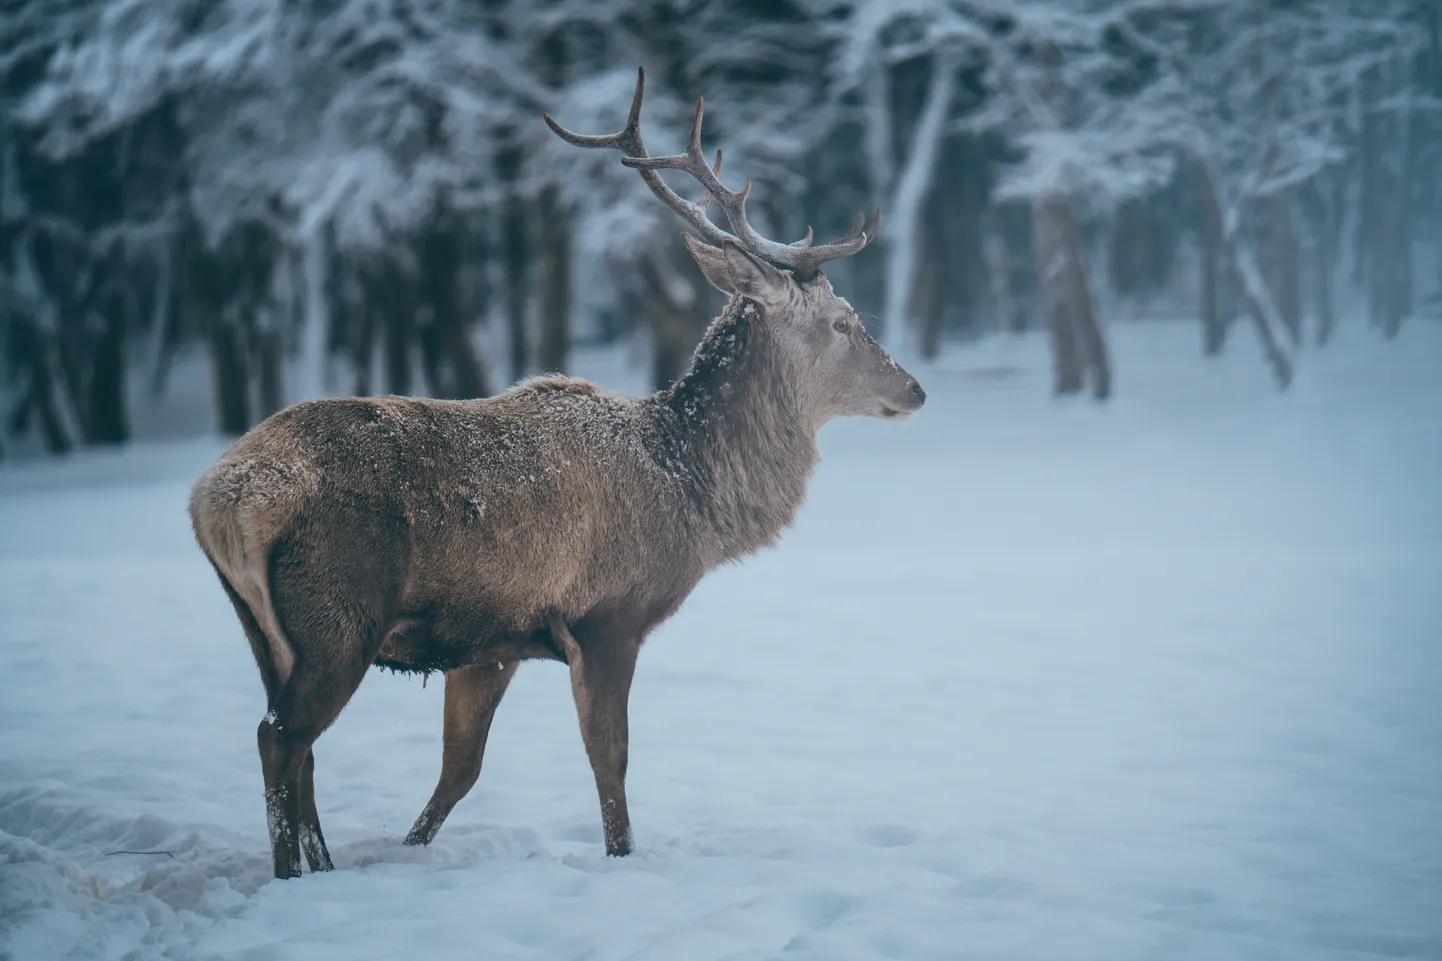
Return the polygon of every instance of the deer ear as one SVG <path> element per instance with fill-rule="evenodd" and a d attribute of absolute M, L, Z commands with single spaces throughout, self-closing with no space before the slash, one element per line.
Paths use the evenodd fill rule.
<path fill-rule="evenodd" d="M 683 242 L 706 278 L 712 285 L 729 296 L 735 292 L 732 286 L 723 251 L 719 248 L 705 244 L 688 233 L 682 232 Z"/>
<path fill-rule="evenodd" d="M 722 251 L 732 291 L 758 303 L 765 307 L 772 307 L 785 302 L 789 294 L 787 278 L 780 270 L 752 256 L 728 240 L 723 246 Z"/>

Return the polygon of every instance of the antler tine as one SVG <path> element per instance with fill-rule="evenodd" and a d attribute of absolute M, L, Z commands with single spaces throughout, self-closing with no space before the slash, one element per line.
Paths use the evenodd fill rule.
<path fill-rule="evenodd" d="M 734 234 L 733 241 L 754 255 L 783 267 L 793 267 L 787 252 L 797 249 L 762 237 L 751 228 L 746 218 L 745 203 L 751 188 L 749 178 L 740 191 L 731 191 L 718 180 L 719 167 L 714 172 L 706 163 L 699 144 L 704 120 L 704 97 L 698 100 L 687 149 L 684 154 L 653 158 L 628 157 L 622 160 L 624 165 L 641 170 L 676 169 L 689 173 L 701 183 L 704 189 L 707 205 L 713 198 L 720 203 Z"/>
<path fill-rule="evenodd" d="M 882 211 L 878 206 L 869 224 L 864 213 L 858 213 L 852 227 L 843 236 L 819 249 L 844 249 L 846 253 L 852 253 L 863 249 L 873 241 L 878 233 L 882 220 Z"/>
<path fill-rule="evenodd" d="M 740 191 L 728 190 L 719 179 L 723 154 L 718 149 L 714 165 L 708 165 L 700 148 L 705 98 L 699 98 L 685 154 L 651 158 L 646 151 L 640 132 L 640 115 L 644 89 L 644 70 L 638 68 L 636 88 L 626 126 L 617 134 L 593 136 L 577 134 L 560 126 L 547 114 L 544 119 L 553 131 L 569 144 L 586 148 L 617 147 L 624 155 L 622 164 L 637 170 L 653 194 L 696 229 L 707 242 L 717 247 L 731 241 L 753 255 L 806 279 L 816 274 L 825 261 L 848 256 L 862 250 L 876 237 L 882 219 L 879 208 L 868 230 L 864 213 L 859 215 L 854 226 L 836 242 L 818 247 L 812 246 L 814 234 L 809 226 L 805 238 L 787 245 L 760 236 L 749 224 L 744 207 L 752 185 L 749 179 Z M 685 201 L 663 182 L 657 172 L 662 169 L 684 170 L 701 184 L 704 191 L 699 204 Z M 719 201 L 733 232 L 729 233 L 712 223 L 706 213 L 712 200 Z"/>
<path fill-rule="evenodd" d="M 868 227 L 864 213 L 859 213 L 851 229 L 835 242 L 818 247 L 804 247 L 793 245 L 791 270 L 801 276 L 809 276 L 818 271 L 824 262 L 852 255 L 864 249 L 877 237 L 882 221 L 882 210 L 878 207 Z M 808 241 L 812 235 L 808 227 Z"/>
<path fill-rule="evenodd" d="M 859 214 L 856 225 L 837 242 L 819 247 L 810 246 L 815 234 L 808 226 L 807 236 L 794 244 L 782 244 L 759 235 L 749 224 L 744 207 L 753 183 L 748 179 L 740 191 L 731 191 L 718 180 L 719 167 L 714 171 L 708 167 L 700 150 L 700 136 L 704 115 L 704 97 L 698 103 L 686 154 L 661 157 L 630 157 L 623 159 L 623 164 L 641 170 L 680 169 L 694 176 L 705 187 L 707 204 L 714 198 L 719 201 L 735 236 L 735 241 L 749 252 L 777 266 L 789 269 L 802 278 L 813 276 L 825 261 L 844 257 L 863 249 L 874 236 L 874 232 L 862 232 L 866 222 L 865 214 Z"/>
<path fill-rule="evenodd" d="M 700 132 L 704 109 L 704 97 L 698 100 L 697 111 L 692 130 L 691 138 L 688 144 L 688 159 L 693 152 L 700 155 Z M 722 150 L 718 147 L 711 170 L 714 179 L 719 183 L 719 174 L 721 170 L 723 155 Z M 808 225 L 806 237 L 788 245 L 792 247 L 809 247 L 813 241 L 814 233 Z M 707 209 L 714 196 L 712 190 L 707 186 L 698 204 L 703 210 Z M 750 185 L 749 179 L 743 193 L 749 193 Z"/>
<path fill-rule="evenodd" d="M 628 156 L 646 156 L 640 133 L 640 115 L 644 92 L 644 68 L 638 68 L 638 75 L 626 126 L 619 133 L 607 135 L 584 135 L 575 133 L 561 126 L 547 113 L 543 113 L 543 118 L 551 130 L 571 145 L 586 148 L 597 148 L 616 147 Z"/>
<path fill-rule="evenodd" d="M 825 262 L 853 255 L 868 246 L 877 237 L 882 219 L 882 214 L 879 207 L 868 227 L 865 214 L 859 214 L 851 229 L 842 237 L 831 243 L 819 246 L 809 246 L 814 233 L 808 226 L 807 236 L 800 241 L 788 246 L 785 266 L 789 267 L 795 274 L 803 278 L 815 275 Z"/>
<path fill-rule="evenodd" d="M 866 218 L 864 213 L 859 212 L 856 217 L 851 228 L 840 238 L 832 243 L 837 244 L 850 244 L 855 242 L 863 234 L 866 223 Z"/>
<path fill-rule="evenodd" d="M 718 148 L 716 152 L 716 156 L 714 164 L 712 168 L 712 172 L 718 179 L 722 164 L 722 151 Z M 702 197 L 698 202 L 698 206 L 704 211 L 708 208 L 713 196 L 709 190 L 705 190 Z"/>
<path fill-rule="evenodd" d="M 644 68 L 638 68 L 635 90 L 626 125 L 619 133 L 607 135 L 581 135 L 562 127 L 547 114 L 543 114 L 543 118 L 552 131 L 569 144 L 584 148 L 616 148 L 624 154 L 623 164 L 630 159 L 649 160 L 640 129 L 640 116 L 644 93 Z M 664 183 L 654 169 L 641 168 L 640 173 L 643 181 L 655 196 L 694 227 L 711 244 L 717 246 L 736 239 L 710 221 L 705 212 L 710 198 L 704 198 L 702 204 L 693 204 L 683 199 Z M 699 129 L 693 132 L 699 144 Z M 720 157 L 718 151 L 717 168 L 719 172 Z"/>

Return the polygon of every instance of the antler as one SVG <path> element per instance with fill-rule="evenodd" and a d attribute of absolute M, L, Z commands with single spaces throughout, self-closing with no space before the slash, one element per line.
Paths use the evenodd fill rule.
<path fill-rule="evenodd" d="M 615 147 L 625 155 L 621 163 L 638 171 L 652 193 L 695 228 L 711 244 L 718 247 L 729 241 L 750 253 L 806 279 L 816 274 L 824 262 L 858 253 L 876 237 L 883 217 L 878 207 L 868 229 L 865 214 L 860 214 L 849 232 L 831 244 L 812 247 L 813 233 L 808 226 L 806 238 L 791 244 L 778 243 L 757 234 L 746 219 L 745 203 L 752 185 L 749 179 L 740 191 L 731 191 L 718 180 L 723 156 L 718 149 L 714 167 L 707 165 L 700 144 L 705 98 L 699 98 L 686 154 L 654 158 L 647 154 L 640 132 L 640 114 L 644 89 L 644 70 L 639 68 L 633 101 L 625 128 L 617 134 L 596 136 L 580 135 L 563 128 L 547 114 L 543 117 L 553 132 L 572 145 L 587 148 Z M 683 200 L 659 178 L 658 169 L 679 169 L 691 174 L 706 190 L 699 204 Z M 710 221 L 705 212 L 714 198 L 721 206 L 734 233 L 728 233 Z"/>

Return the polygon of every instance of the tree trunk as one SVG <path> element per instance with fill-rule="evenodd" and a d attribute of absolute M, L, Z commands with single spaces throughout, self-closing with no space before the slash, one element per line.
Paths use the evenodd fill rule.
<path fill-rule="evenodd" d="M 1060 395 L 1082 392 L 1090 372 L 1094 397 L 1099 400 L 1109 398 L 1111 391 L 1111 375 L 1108 353 L 1094 307 L 1079 230 L 1067 199 L 1060 194 L 1037 196 L 1033 202 L 1033 237 L 1039 282 L 1046 311 L 1053 357 L 1053 394 Z"/>
<path fill-rule="evenodd" d="M 897 175 L 888 208 L 891 214 L 887 236 L 885 298 L 881 332 L 884 346 L 894 355 L 905 355 L 909 337 L 906 327 L 912 316 L 911 296 L 917 281 L 921 260 L 941 254 L 926 249 L 923 228 L 925 203 L 932 190 L 942 144 L 946 134 L 946 117 L 953 99 L 958 68 L 954 56 L 937 54 L 934 58 L 923 104 L 914 129 L 906 139 L 905 162 Z"/>
<path fill-rule="evenodd" d="M 56 393 L 58 379 L 53 347 L 48 337 L 32 328 L 28 340 L 29 350 L 23 352 L 30 375 L 29 389 L 15 412 L 11 427 L 14 433 L 23 434 L 31 416 L 38 417 L 40 433 L 47 453 L 57 456 L 67 454 L 73 449 L 74 444 L 60 410 Z"/>
<path fill-rule="evenodd" d="M 1428 38 L 1428 57 L 1430 69 L 1426 88 L 1434 102 L 1442 100 L 1442 6 L 1435 3 L 1425 3 Z M 1432 224 L 1442 224 L 1442 150 L 1433 149 L 1432 154 L 1432 172 L 1430 176 L 1423 176 L 1422 180 L 1428 187 L 1430 201 L 1427 208 Z M 1434 234 L 1433 246 L 1436 262 L 1434 266 L 1434 291 L 1431 295 L 1442 310 L 1442 238 Z M 1436 144 L 1442 141 L 1442 119 L 1435 110 L 1428 112 L 1432 136 L 1423 140 Z"/>
<path fill-rule="evenodd" d="M 538 206 L 540 255 L 540 327 L 537 357 L 540 369 L 549 372 L 566 372 L 570 345 L 571 279 L 572 256 L 567 218 L 560 201 L 558 188 L 549 185 L 541 194 Z"/>
<path fill-rule="evenodd" d="M 1224 347 L 1227 327 L 1220 290 L 1221 277 L 1219 244 L 1220 240 L 1217 231 L 1209 218 L 1205 218 L 1199 229 L 1200 248 L 1200 285 L 1204 356 L 1211 357 L 1218 356 Z"/>
<path fill-rule="evenodd" d="M 563 205 L 559 189 L 552 183 L 541 190 L 535 215 L 537 219 L 540 296 L 539 335 L 537 345 L 537 364 L 545 372 L 563 373 L 567 370 L 571 343 L 572 277 L 572 255 L 569 212 Z M 553 90 L 563 89 L 567 79 L 568 51 L 561 31 L 557 30 L 544 37 L 538 49 L 540 81 Z"/>
<path fill-rule="evenodd" d="M 486 396 L 492 392 L 483 360 L 471 340 L 461 292 L 462 268 L 461 241 L 461 221 L 455 213 L 448 210 L 437 215 L 422 239 L 420 262 L 420 281 L 429 315 L 421 333 L 423 359 L 432 391 L 436 396 L 454 399 L 465 399 Z"/>
<path fill-rule="evenodd" d="M 373 311 L 375 331 L 382 337 L 383 360 L 391 390 L 399 395 L 411 392 L 414 372 L 412 349 L 422 327 L 424 314 L 439 308 L 438 300 L 446 297 L 444 285 L 434 274 L 429 263 L 427 243 L 431 234 L 422 237 L 415 265 L 405 263 L 401 252 L 385 256 L 371 277 L 373 286 L 367 300 Z"/>
<path fill-rule="evenodd" d="M 351 345 L 352 360 L 355 367 L 355 378 L 354 395 L 363 397 L 372 395 L 372 380 L 374 361 L 374 340 L 375 328 L 382 322 L 375 317 L 378 312 L 372 305 L 362 303 L 349 312 L 353 320 L 346 335 Z"/>
<path fill-rule="evenodd" d="M 1389 340 L 1396 337 L 1404 320 L 1412 311 L 1413 280 L 1412 261 L 1412 197 L 1417 166 L 1410 91 L 1412 86 L 1413 71 L 1411 62 L 1403 61 L 1397 68 L 1400 75 L 1394 87 L 1404 99 L 1404 106 L 1393 121 L 1398 142 L 1396 157 L 1397 169 L 1389 228 L 1387 268 L 1384 284 L 1385 313 L 1384 334 Z"/>
<path fill-rule="evenodd" d="M 498 154 L 497 168 L 502 180 L 508 187 L 501 215 L 501 238 L 509 344 L 509 369 L 511 382 L 515 382 L 527 374 L 529 362 L 527 319 L 528 295 L 528 245 L 525 204 L 517 191 L 520 166 L 519 150 L 514 146 L 508 146 Z"/>
<path fill-rule="evenodd" d="M 283 348 L 281 332 L 270 323 L 258 333 L 256 354 L 258 379 L 258 413 L 257 422 L 280 410 L 284 404 Z"/>
<path fill-rule="evenodd" d="M 466 399 L 490 396 L 493 391 L 482 355 L 471 340 L 467 329 L 455 311 L 433 317 L 423 328 L 421 336 L 422 358 L 432 393 L 438 397 L 450 399 Z"/>
<path fill-rule="evenodd" d="M 72 300 L 68 294 L 56 299 L 58 326 L 56 340 L 56 355 L 61 376 L 59 386 L 65 388 L 56 398 L 59 403 L 67 405 L 74 418 L 82 444 L 91 436 L 87 383 L 92 364 L 87 343 L 88 313 L 84 299 Z"/>
<path fill-rule="evenodd" d="M 447 344 L 453 367 L 455 393 L 458 398 L 476 398 L 490 396 L 493 392 L 482 356 L 469 337 L 468 332 L 457 313 L 451 312 L 452 321 L 443 328 L 444 339 L 443 343 Z"/>
<path fill-rule="evenodd" d="M 210 335 L 210 355 L 219 427 L 223 434 L 237 436 L 249 429 L 252 424 L 247 394 L 249 385 L 248 366 L 243 343 L 236 325 L 228 318 L 217 317 L 212 320 Z"/>
<path fill-rule="evenodd" d="M 993 283 L 1003 330 L 1013 334 L 1024 334 L 1031 326 L 1028 306 L 1031 299 L 1027 231 L 1030 213 L 1026 205 L 1016 202 L 1004 202 L 995 209 L 995 227 L 991 234 L 994 239 L 992 258 L 994 277 Z"/>
<path fill-rule="evenodd" d="M 1034 197 L 1032 203 L 1033 243 L 1039 285 L 1048 320 L 1054 365 L 1053 395 L 1080 393 L 1090 372 L 1094 398 L 1107 400 L 1112 389 L 1109 359 L 1091 291 L 1084 248 L 1072 205 L 1062 186 Z M 1044 128 L 1056 126 L 1054 103 L 1061 92 L 1060 69 L 1062 54 L 1058 47 L 1048 42 L 1037 53 L 1044 72 L 1036 96 L 1046 110 L 1032 109 L 1032 120 Z"/>
<path fill-rule="evenodd" d="M 1337 262 L 1337 239 L 1335 223 L 1337 218 L 1333 211 L 1328 189 L 1323 179 L 1324 174 L 1313 178 L 1311 186 L 1315 208 L 1317 212 L 1316 237 L 1314 244 L 1314 264 L 1312 277 L 1318 320 L 1315 343 L 1322 347 L 1329 342 L 1336 329 L 1337 319 L 1335 297 L 1335 284 L 1333 275 Z"/>
<path fill-rule="evenodd" d="M 642 252 L 636 267 L 639 279 L 637 288 L 640 313 L 649 320 L 652 334 L 652 385 L 656 391 L 667 388 L 683 374 L 691 353 L 699 341 L 711 314 L 702 295 L 710 289 L 689 257 L 670 252 L 656 246 L 657 240 L 653 238 Z"/>
<path fill-rule="evenodd" d="M 1420 5 L 1423 15 L 1427 37 L 1426 53 L 1419 65 L 1418 89 L 1435 102 L 1442 99 L 1442 4 L 1421 0 Z M 1433 224 L 1442 223 L 1442 151 L 1434 148 L 1430 152 L 1432 167 L 1430 175 L 1424 173 L 1419 176 L 1419 184 L 1424 191 L 1418 208 L 1425 213 Z M 1442 142 L 1442 120 L 1435 110 L 1423 111 L 1419 121 L 1421 128 L 1418 140 L 1421 144 Z M 1442 268 L 1442 237 L 1434 241 L 1434 248 L 1439 258 L 1438 268 Z M 1442 269 L 1438 269 L 1437 280 L 1442 284 Z"/>
<path fill-rule="evenodd" d="M 334 347 L 343 348 L 353 366 L 354 382 L 352 393 L 356 396 L 371 396 L 374 375 L 377 331 L 386 325 L 385 310 L 381 298 L 389 287 L 383 279 L 380 292 L 373 273 L 382 267 L 372 258 L 363 258 L 354 254 L 339 254 L 332 275 L 335 279 L 333 306 L 330 311 L 330 338 Z"/>
<path fill-rule="evenodd" d="M 40 425 L 47 452 L 53 455 L 61 455 L 69 453 L 75 446 L 65 427 L 63 417 L 60 412 L 55 392 L 53 378 L 47 377 L 42 386 L 36 387 L 35 402 L 40 421 Z"/>
<path fill-rule="evenodd" d="M 63 419 L 59 411 L 52 380 L 47 379 L 44 386 L 39 389 L 36 397 L 41 429 L 47 452 L 53 455 L 62 455 L 70 452 L 74 445 L 65 428 Z"/>
<path fill-rule="evenodd" d="M 1010 329 L 1013 308 L 1007 278 L 1010 268 L 1008 251 L 994 224 L 984 237 L 983 246 L 985 262 L 987 267 L 992 310 L 991 331 L 998 332 Z"/>
<path fill-rule="evenodd" d="M 1277 341 L 1273 328 L 1279 323 L 1266 285 L 1257 274 L 1256 266 L 1244 260 L 1226 215 L 1212 171 L 1203 164 L 1202 169 L 1203 200 L 1212 225 L 1220 239 L 1219 250 L 1222 262 L 1232 285 L 1254 323 L 1266 357 L 1281 390 L 1290 384 L 1293 374 L 1290 360 Z"/>
<path fill-rule="evenodd" d="M 1091 374 L 1093 397 L 1098 401 L 1111 397 L 1113 380 L 1109 353 L 1096 311 L 1094 298 L 1086 265 L 1084 246 L 1074 212 L 1069 203 L 1063 211 L 1065 236 L 1068 249 L 1067 265 L 1072 274 L 1066 287 L 1073 293 L 1070 309 L 1078 343 L 1082 350 L 1084 361 Z"/>
<path fill-rule="evenodd" d="M 1386 230 L 1384 222 L 1387 214 L 1386 159 L 1382 154 L 1384 131 L 1383 119 L 1374 108 L 1382 87 L 1381 68 L 1374 66 L 1363 74 L 1359 83 L 1362 117 L 1359 148 L 1359 170 L 1360 180 L 1354 243 L 1354 282 L 1368 292 L 1368 326 L 1379 326 L 1382 310 L 1376 295 L 1379 286 L 1376 275 L 1382 270 L 1385 253 L 1378 245 L 1385 242 Z"/>
<path fill-rule="evenodd" d="M 102 330 L 93 348 L 93 366 L 88 387 L 87 441 L 92 444 L 119 445 L 128 441 L 130 434 L 126 405 L 125 376 L 125 330 L 123 304 L 113 302 L 105 304 Z"/>
<path fill-rule="evenodd" d="M 920 353 L 925 360 L 933 360 L 939 355 L 942 336 L 942 325 L 944 316 L 940 272 L 942 268 L 941 259 L 946 255 L 943 248 L 931 246 L 927 241 L 934 238 L 934 233 L 926 228 L 930 217 L 923 217 L 923 240 L 915 278 L 914 309 L 920 323 Z"/>
<path fill-rule="evenodd" d="M 1302 339 L 1298 244 L 1292 220 L 1291 190 L 1282 189 L 1263 199 L 1259 205 L 1260 209 L 1264 276 L 1281 321 L 1294 347 L 1300 345 Z"/>
<path fill-rule="evenodd" d="M 684 309 L 685 305 L 679 304 L 670 296 L 671 278 L 665 274 L 670 268 L 659 255 L 645 255 L 640 266 L 644 293 L 642 313 L 650 319 L 652 336 L 651 377 L 653 390 L 664 390 L 682 376 L 689 353 L 695 344 L 688 344 Z"/>
<path fill-rule="evenodd" d="M 156 279 L 157 291 L 152 319 L 153 331 L 150 365 L 151 374 L 149 388 L 152 397 L 161 397 L 166 387 L 175 351 L 181 341 L 179 300 L 180 288 L 175 267 L 178 258 L 179 234 L 165 244 L 159 258 L 159 267 Z"/>
<path fill-rule="evenodd" d="M 378 321 L 384 328 L 384 346 L 387 389 L 394 394 L 404 396 L 411 394 L 412 384 L 411 343 L 414 325 L 413 319 L 405 317 L 403 311 L 388 309 Z"/>
<path fill-rule="evenodd" d="M 1079 393 L 1084 387 L 1085 374 L 1083 358 L 1069 309 L 1070 299 L 1076 292 L 1066 289 L 1071 273 L 1066 262 L 1068 254 L 1065 236 L 1065 200 L 1055 195 L 1038 196 L 1033 203 L 1033 237 L 1039 282 L 1046 313 L 1053 360 L 1053 394 L 1060 395 Z"/>
<path fill-rule="evenodd" d="M 652 357 L 651 362 L 651 381 L 653 390 L 664 390 L 679 379 L 683 372 L 691 350 L 694 346 L 688 347 L 684 334 L 685 326 L 679 317 L 662 316 L 653 317 Z"/>
<path fill-rule="evenodd" d="M 1292 220 L 1292 191 L 1288 186 L 1257 198 L 1251 209 L 1256 213 L 1258 251 L 1262 276 L 1277 317 L 1286 331 L 1294 348 L 1301 344 L 1299 265 L 1296 236 Z M 1280 147 L 1277 133 L 1287 113 L 1282 81 L 1275 66 L 1286 58 L 1281 48 L 1288 42 L 1286 29 L 1267 30 L 1266 20 L 1274 11 L 1275 0 L 1251 6 L 1250 29 L 1257 31 L 1263 39 L 1254 45 L 1255 67 L 1263 125 L 1262 149 L 1264 178 L 1275 174 Z"/>

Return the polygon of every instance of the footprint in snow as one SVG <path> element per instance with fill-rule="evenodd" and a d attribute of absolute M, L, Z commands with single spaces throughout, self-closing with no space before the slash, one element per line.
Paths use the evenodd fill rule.
<path fill-rule="evenodd" d="M 569 825 L 554 832 L 558 838 L 565 841 L 591 844 L 596 843 L 604 843 L 603 831 L 600 825 L 588 822 Z"/>
<path fill-rule="evenodd" d="M 1034 888 L 1028 881 L 1008 876 L 992 874 L 984 874 L 969 878 L 959 883 L 953 890 L 956 895 L 966 898 L 984 899 L 1004 901 L 1022 901 L 1032 895 Z"/>
<path fill-rule="evenodd" d="M 829 927 L 845 915 L 854 911 L 858 902 L 856 898 L 834 891 L 824 890 L 804 893 L 796 897 L 797 912 L 807 929 L 815 931 Z"/>
<path fill-rule="evenodd" d="M 866 843 L 875 847 L 890 848 L 907 846 L 914 843 L 918 837 L 917 832 L 905 827 L 892 825 L 881 825 L 868 828 L 861 832 L 861 839 Z"/>

